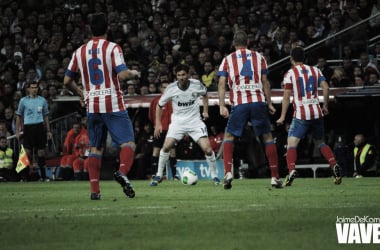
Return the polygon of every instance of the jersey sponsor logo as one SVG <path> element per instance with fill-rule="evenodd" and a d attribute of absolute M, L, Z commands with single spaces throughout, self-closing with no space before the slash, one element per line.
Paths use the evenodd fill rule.
<path fill-rule="evenodd" d="M 311 99 L 303 100 L 299 102 L 300 106 L 301 104 L 304 105 L 315 104 L 319 104 L 319 103 L 318 99 L 314 98 Z"/>
<path fill-rule="evenodd" d="M 260 84 L 256 83 L 254 84 L 250 84 L 236 85 L 235 90 L 237 91 L 252 90 L 260 89 Z"/>
<path fill-rule="evenodd" d="M 89 95 L 92 97 L 102 96 L 111 95 L 111 89 L 109 88 L 106 89 L 95 90 L 91 90 L 89 93 Z"/>
<path fill-rule="evenodd" d="M 181 107 L 187 107 L 193 105 L 194 105 L 195 101 L 196 100 L 190 100 L 186 102 L 182 102 L 178 101 L 178 106 Z"/>

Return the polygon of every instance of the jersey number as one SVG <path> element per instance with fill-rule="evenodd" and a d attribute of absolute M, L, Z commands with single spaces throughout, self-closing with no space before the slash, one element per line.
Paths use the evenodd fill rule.
<path fill-rule="evenodd" d="M 101 60 L 97 58 L 93 58 L 88 61 L 88 66 L 90 77 L 90 82 L 94 85 L 98 85 L 102 84 L 104 80 L 103 71 L 98 68 L 98 65 L 101 65 Z"/>
<path fill-rule="evenodd" d="M 305 97 L 307 92 L 310 92 L 315 93 L 315 78 L 312 76 L 310 76 L 307 81 L 306 85 L 305 87 L 304 81 L 302 77 L 299 77 L 300 87 L 301 96 L 304 97 Z M 304 91 L 306 90 L 306 92 Z M 306 86 L 306 89 L 305 88 Z"/>
<path fill-rule="evenodd" d="M 243 66 L 240 72 L 240 76 L 241 75 L 245 77 L 248 77 L 249 80 L 252 80 L 253 73 L 252 69 L 251 60 L 247 60 L 243 65 Z"/>

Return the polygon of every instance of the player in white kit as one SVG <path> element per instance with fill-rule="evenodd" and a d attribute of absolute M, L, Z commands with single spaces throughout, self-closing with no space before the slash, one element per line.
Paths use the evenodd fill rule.
<path fill-rule="evenodd" d="M 216 185 L 220 184 L 220 180 L 217 176 L 215 155 L 211 147 L 206 126 L 203 120 L 208 119 L 208 104 L 207 89 L 200 81 L 193 79 L 189 79 L 189 66 L 184 64 L 179 64 L 175 69 L 177 80 L 169 85 L 161 97 L 157 105 L 156 112 L 156 120 L 154 134 L 155 137 L 160 137 L 162 130 L 161 118 L 162 112 L 162 108 L 168 101 L 172 101 L 173 111 L 171 121 L 165 140 L 164 144 L 160 152 L 157 172 L 149 185 L 156 186 L 162 181 L 163 171 L 166 164 L 169 158 L 169 152 L 174 146 L 176 142 L 182 139 L 186 133 L 198 144 L 205 154 L 206 160 L 211 171 L 211 178 Z M 201 117 L 199 103 L 201 96 L 203 103 L 203 112 Z"/>

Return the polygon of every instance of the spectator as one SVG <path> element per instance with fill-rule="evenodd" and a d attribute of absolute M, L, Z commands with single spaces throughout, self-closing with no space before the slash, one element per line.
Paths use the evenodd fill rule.
<path fill-rule="evenodd" d="M 140 95 L 143 96 L 148 95 L 149 94 L 149 90 L 147 85 L 142 85 L 140 88 Z"/>
<path fill-rule="evenodd" d="M 57 179 L 70 180 L 73 178 L 73 162 L 77 157 L 75 147 L 75 142 L 76 138 L 81 132 L 81 125 L 79 121 L 73 124 L 72 127 L 66 134 L 65 140 L 62 149 L 62 157 L 60 163 L 60 175 Z"/>
<path fill-rule="evenodd" d="M 354 54 L 352 49 L 351 46 L 352 45 L 346 44 L 345 44 L 342 49 L 342 58 L 354 58 Z"/>
<path fill-rule="evenodd" d="M 357 87 L 363 87 L 365 84 L 364 76 L 354 76 L 354 86 Z"/>
<path fill-rule="evenodd" d="M 16 67 L 18 71 L 23 70 L 23 55 L 21 51 L 16 51 L 15 53 L 14 51 L 13 63 Z"/>
<path fill-rule="evenodd" d="M 344 39 L 348 41 L 350 45 L 353 50 L 353 56 L 356 57 L 359 55 L 360 51 L 364 51 L 366 49 L 367 43 L 367 29 L 366 24 L 363 24 L 351 29 L 347 34 Z M 362 20 L 362 19 L 359 15 L 359 14 L 358 10 L 356 6 L 353 7 L 348 9 L 348 14 L 347 18 L 344 23 L 343 27 L 348 28 L 354 25 Z"/>
<path fill-rule="evenodd" d="M 85 115 L 81 120 L 81 128 L 80 132 L 75 138 L 74 144 L 74 148 L 77 157 L 73 160 L 72 165 L 73 170 L 74 174 L 74 180 L 87 180 L 89 179 L 88 172 L 88 158 L 90 149 L 89 142 L 88 132 L 86 128 L 87 117 L 86 119 Z"/>
<path fill-rule="evenodd" d="M 217 81 L 218 79 L 215 67 L 212 63 L 211 61 L 206 61 L 204 64 L 204 68 L 203 72 L 204 72 L 201 76 L 201 82 L 206 86 L 208 91 L 216 91 L 217 89 Z"/>
<path fill-rule="evenodd" d="M 157 88 L 155 83 L 149 83 L 148 88 L 148 94 L 157 94 Z"/>
<path fill-rule="evenodd" d="M 3 85 L 3 94 L 2 98 L 5 106 L 7 106 L 11 105 L 13 98 L 14 91 L 13 86 L 10 82 L 5 82 Z"/>
<path fill-rule="evenodd" d="M 24 71 L 20 70 L 17 75 L 18 75 L 16 84 L 15 84 L 17 92 L 18 91 L 20 91 L 24 93 L 25 95 L 25 88 L 26 80 L 26 76 Z"/>
<path fill-rule="evenodd" d="M 374 62 L 379 69 L 380 63 L 380 42 L 379 42 L 377 43 L 376 43 L 372 51 L 371 52 L 371 56 L 373 59 L 373 64 Z"/>
<path fill-rule="evenodd" d="M 300 47 L 304 47 L 305 45 L 305 43 L 301 40 L 300 40 L 298 36 L 298 32 L 295 30 L 290 30 L 289 33 L 289 39 L 288 43 L 292 44 L 291 45 L 291 48 Z"/>
<path fill-rule="evenodd" d="M 323 57 L 319 57 L 318 59 L 317 66 L 321 71 L 322 73 L 325 77 L 327 82 L 329 82 L 334 72 L 334 70 L 328 65 L 327 64 L 326 59 Z"/>
<path fill-rule="evenodd" d="M 6 122 L 4 120 L 0 120 L 0 136 L 3 136 L 7 138 L 8 137 L 12 135 L 7 129 Z"/>
<path fill-rule="evenodd" d="M 329 54 L 329 58 L 333 59 L 337 59 L 340 58 L 341 49 L 342 45 L 342 41 L 340 37 L 336 36 L 337 32 L 339 32 L 341 28 L 340 29 L 341 24 L 339 19 L 335 17 L 331 17 L 329 22 L 330 26 L 329 30 L 327 32 L 326 31 L 328 40 L 326 40 L 326 49 Z"/>
<path fill-rule="evenodd" d="M 340 67 L 336 67 L 333 71 L 333 74 L 330 79 L 329 84 L 332 87 L 346 87 L 350 85 L 350 80 L 345 74 L 344 70 Z"/>
<path fill-rule="evenodd" d="M 353 63 L 351 58 L 346 58 L 345 56 L 342 61 L 342 66 L 344 73 L 344 75 L 348 78 L 349 84 L 351 84 L 352 85 L 354 81 L 354 76 L 353 71 L 354 67 L 354 63 Z"/>
<path fill-rule="evenodd" d="M 7 138 L 4 136 L 0 136 L 0 181 L 17 181 L 18 179 L 17 175 L 14 168 L 14 160 L 15 158 L 13 150 L 7 145 Z"/>
<path fill-rule="evenodd" d="M 315 31 L 314 38 L 319 39 L 317 40 L 323 39 L 326 35 L 327 30 L 323 22 L 323 20 L 321 16 L 315 16 L 313 20 L 313 23 Z"/>
<path fill-rule="evenodd" d="M 6 124 L 6 127 L 10 134 L 13 135 L 15 132 L 16 126 L 15 122 L 14 111 L 11 106 L 9 106 L 5 108 L 4 113 L 4 120 Z"/>
<path fill-rule="evenodd" d="M 378 68 L 377 67 L 374 63 L 370 61 L 368 52 L 365 51 L 360 53 L 359 62 L 358 66 L 359 65 L 365 77 L 365 81 L 368 81 L 368 77 L 370 73 L 375 73 L 379 74 L 380 73 Z"/>
<path fill-rule="evenodd" d="M 124 93 L 125 96 L 137 96 L 140 95 L 136 93 L 136 89 L 135 85 L 132 80 L 128 80 L 127 85 L 127 92 Z"/>
<path fill-rule="evenodd" d="M 378 85 L 380 83 L 379 80 L 379 74 L 374 72 L 372 72 L 368 74 L 368 77 L 366 77 L 368 80 L 365 85 L 371 86 Z"/>
<path fill-rule="evenodd" d="M 371 18 L 373 19 L 369 20 L 369 24 L 371 29 L 372 34 L 376 34 L 380 27 L 380 15 L 379 15 L 375 18 Z M 371 15 L 372 16 L 376 15 L 376 14 L 380 13 L 380 0 L 376 0 L 372 6 Z"/>
<path fill-rule="evenodd" d="M 358 134 L 356 135 L 355 135 L 353 143 L 354 143 L 354 148 L 353 152 L 354 160 L 354 170 L 353 177 L 358 178 L 360 178 L 364 176 L 368 176 L 368 172 L 367 171 L 372 167 L 373 167 L 375 160 L 375 154 L 376 152 L 373 145 L 369 144 L 366 140 L 365 136 L 362 134 Z"/>
<path fill-rule="evenodd" d="M 358 4 L 358 13 L 361 19 L 365 19 L 369 17 L 371 13 L 372 9 L 372 4 L 371 4 L 368 2 L 373 0 L 359 0 L 357 4 Z"/>
<path fill-rule="evenodd" d="M 364 72 L 362 68 L 360 66 L 356 65 L 357 66 L 354 66 L 353 70 L 353 74 L 355 80 L 355 77 L 359 77 L 364 80 Z"/>

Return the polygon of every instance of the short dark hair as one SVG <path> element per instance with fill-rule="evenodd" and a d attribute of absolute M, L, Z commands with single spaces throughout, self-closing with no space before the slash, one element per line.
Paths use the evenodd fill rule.
<path fill-rule="evenodd" d="M 235 46 L 247 46 L 248 41 L 248 37 L 246 33 L 246 32 L 240 30 L 235 33 L 233 38 L 233 42 Z"/>
<path fill-rule="evenodd" d="M 106 34 L 108 26 L 107 21 L 106 15 L 104 13 L 100 12 L 99 13 L 95 13 L 91 15 L 90 27 L 92 32 L 93 36 L 101 36 L 105 34 Z"/>
<path fill-rule="evenodd" d="M 179 73 L 178 72 L 183 70 L 184 71 L 187 73 L 189 73 L 189 69 L 190 69 L 188 65 L 186 64 L 180 64 L 176 66 L 175 69 L 175 73 Z"/>
<path fill-rule="evenodd" d="M 304 51 L 302 47 L 296 47 L 291 50 L 291 56 L 295 62 L 303 62 L 304 60 Z"/>
<path fill-rule="evenodd" d="M 25 85 L 25 88 L 30 88 L 31 85 L 35 85 L 39 86 L 39 82 L 37 81 L 31 80 L 33 81 L 27 81 Z"/>

